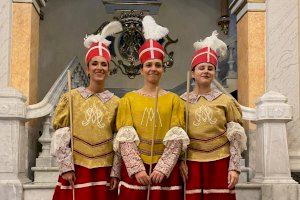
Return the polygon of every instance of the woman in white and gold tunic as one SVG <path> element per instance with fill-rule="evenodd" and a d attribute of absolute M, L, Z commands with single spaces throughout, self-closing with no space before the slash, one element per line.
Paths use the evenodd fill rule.
<path fill-rule="evenodd" d="M 112 93 L 104 89 L 105 80 L 109 72 L 109 62 L 111 57 L 108 49 L 109 41 L 105 40 L 105 36 L 112 34 L 111 29 L 117 30 L 121 30 L 122 26 L 119 22 L 112 22 L 105 27 L 100 35 L 90 35 L 85 41 L 85 45 L 88 49 L 86 56 L 87 71 L 89 79 L 89 86 L 85 88 L 81 87 L 70 91 L 62 96 L 57 106 L 53 119 L 53 127 L 55 131 L 51 145 L 51 151 L 57 158 L 60 176 L 53 196 L 53 200 L 69 200 L 73 199 L 72 188 L 75 187 L 75 199 L 83 199 L 87 200 L 100 199 L 105 199 L 109 200 L 118 198 L 116 189 L 120 172 L 118 168 L 112 168 L 114 158 L 113 145 L 113 132 L 115 129 L 115 120 L 119 99 Z M 73 134 L 70 133 L 69 95 L 71 95 L 73 112 Z M 73 153 L 70 147 L 71 135 L 72 137 L 74 146 Z"/>
<path fill-rule="evenodd" d="M 217 90 L 211 89 L 211 84 L 215 76 L 216 68 L 218 64 L 218 56 L 224 56 L 227 49 L 226 44 L 217 38 L 217 33 L 213 32 L 212 36 L 208 37 L 204 40 L 194 44 L 196 51 L 193 57 L 192 64 L 192 76 L 195 81 L 195 86 L 193 90 L 189 95 L 188 114 L 189 114 L 188 133 L 190 140 L 190 144 L 187 151 L 187 167 L 182 161 L 181 171 L 187 182 L 186 189 L 186 200 L 219 200 L 235 200 L 235 195 L 234 188 L 238 181 L 240 170 L 239 164 L 241 153 L 246 147 L 246 136 L 242 125 L 242 117 L 240 108 L 237 102 L 231 97 Z M 183 100 L 187 101 L 188 94 L 186 93 L 181 96 Z"/>

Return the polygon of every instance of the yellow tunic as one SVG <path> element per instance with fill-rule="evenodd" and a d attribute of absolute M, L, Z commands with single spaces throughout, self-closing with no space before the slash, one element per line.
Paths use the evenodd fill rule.
<path fill-rule="evenodd" d="M 94 94 L 86 98 L 83 97 L 77 89 L 71 90 L 73 105 L 73 121 L 74 161 L 75 164 L 89 168 L 112 166 L 113 160 L 113 148 L 112 144 L 115 118 L 117 110 L 119 99 L 118 97 L 114 96 L 105 102 L 101 101 L 99 97 Z M 57 106 L 53 120 L 53 128 L 56 129 L 64 127 L 69 127 L 69 115 L 68 92 L 61 97 L 61 98 Z"/>
<path fill-rule="evenodd" d="M 128 93 L 120 100 L 117 117 L 116 124 L 118 131 L 121 127 L 128 126 L 132 126 L 136 130 L 140 140 L 139 148 L 143 162 L 147 164 L 151 164 L 151 149 L 152 133 L 154 122 L 154 112 L 155 98 L 143 95 L 134 91 Z M 163 140 L 167 132 L 173 127 L 184 127 L 184 105 L 180 99 L 176 94 L 169 92 L 166 93 L 158 97 L 158 110 L 156 124 L 157 125 L 155 137 L 155 143 L 154 147 L 152 163 L 157 163 L 162 154 L 164 150 Z"/>
<path fill-rule="evenodd" d="M 229 146 L 229 142 L 226 136 L 226 127 L 228 122 L 233 122 L 242 123 L 241 111 L 238 105 L 234 99 L 224 94 L 220 94 L 215 98 L 208 100 L 202 96 L 199 98 L 197 102 L 189 104 L 189 113 L 188 134 L 190 138 L 190 144 L 188 150 L 187 160 L 193 161 L 204 162 L 213 161 L 221 159 L 230 156 Z"/>

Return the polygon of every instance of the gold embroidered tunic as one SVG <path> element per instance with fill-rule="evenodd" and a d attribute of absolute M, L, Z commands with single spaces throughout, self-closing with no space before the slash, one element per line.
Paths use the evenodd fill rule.
<path fill-rule="evenodd" d="M 120 100 L 117 117 L 116 124 L 118 130 L 123 127 L 133 127 L 136 131 L 138 135 L 140 142 L 138 148 L 141 154 L 141 157 L 144 163 L 149 164 L 151 163 L 151 150 L 152 132 L 154 124 L 154 110 L 155 98 L 143 95 L 135 91 L 128 93 Z M 184 127 L 184 105 L 176 94 L 169 92 L 166 93 L 158 97 L 158 109 L 156 123 L 156 131 L 152 163 L 157 163 L 164 151 L 163 139 L 168 131 L 173 127 Z"/>
<path fill-rule="evenodd" d="M 188 150 L 187 160 L 193 161 L 204 162 L 213 161 L 228 157 L 230 156 L 229 143 L 227 136 L 226 138 L 227 123 L 232 122 L 242 123 L 242 117 L 240 108 L 234 99 L 220 92 L 216 91 L 212 91 L 212 92 L 206 95 L 196 95 L 192 92 L 190 95 L 190 101 L 188 113 L 189 113 L 188 134 L 190 138 L 190 143 Z M 186 94 L 180 96 L 186 100 Z"/>
<path fill-rule="evenodd" d="M 85 88 L 79 88 L 71 90 L 73 106 L 73 126 L 74 156 L 74 164 L 75 164 L 89 168 L 112 166 L 113 160 L 113 149 L 112 144 L 115 118 L 118 106 L 119 98 L 108 91 L 105 91 L 101 93 L 93 94 Z M 70 126 L 69 117 L 69 102 L 68 97 L 69 93 L 65 93 L 61 98 L 57 106 L 53 119 L 53 128 L 57 129 Z"/>

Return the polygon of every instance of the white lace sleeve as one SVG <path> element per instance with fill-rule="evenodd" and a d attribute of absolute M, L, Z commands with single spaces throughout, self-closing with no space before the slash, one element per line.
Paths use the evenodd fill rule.
<path fill-rule="evenodd" d="M 71 137 L 70 128 L 68 127 L 63 127 L 65 128 L 60 128 L 55 131 L 52 137 L 51 142 L 51 146 L 50 151 L 51 155 L 56 156 L 59 149 L 63 147 L 68 147 L 70 143 Z"/>
<path fill-rule="evenodd" d="M 239 149 L 241 153 L 245 150 L 247 150 L 247 136 L 246 136 L 244 128 L 238 123 L 234 122 L 231 122 L 227 123 L 227 131 L 226 135 L 229 141 L 231 142 L 236 139 L 239 145 Z"/>
<path fill-rule="evenodd" d="M 132 126 L 125 126 L 120 128 L 114 140 L 113 144 L 113 148 L 115 152 L 119 151 L 119 146 L 121 142 L 135 142 L 137 146 L 139 145 L 140 141 L 140 140 L 136 131 Z"/>
<path fill-rule="evenodd" d="M 52 137 L 51 143 L 51 147 L 50 151 L 52 155 L 56 157 L 59 169 L 59 173 L 60 175 L 66 172 L 70 171 L 74 171 L 74 167 L 71 149 L 69 146 L 71 138 L 71 135 L 69 127 L 65 127 L 56 130 Z"/>
<path fill-rule="evenodd" d="M 182 151 L 185 151 L 190 142 L 189 138 L 186 132 L 180 127 L 173 127 L 167 132 L 163 140 L 163 144 L 166 146 L 169 140 L 170 141 L 174 140 L 178 140 L 182 141 Z"/>

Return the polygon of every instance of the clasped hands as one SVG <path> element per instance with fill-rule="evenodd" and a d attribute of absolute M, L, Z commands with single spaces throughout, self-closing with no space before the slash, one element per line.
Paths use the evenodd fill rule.
<path fill-rule="evenodd" d="M 147 171 L 141 171 L 135 174 L 135 179 L 136 177 L 137 182 L 143 185 L 149 185 L 153 183 L 157 184 L 162 182 L 165 176 L 164 174 L 156 170 L 154 170 L 150 175 L 150 176 L 145 172 Z"/>

